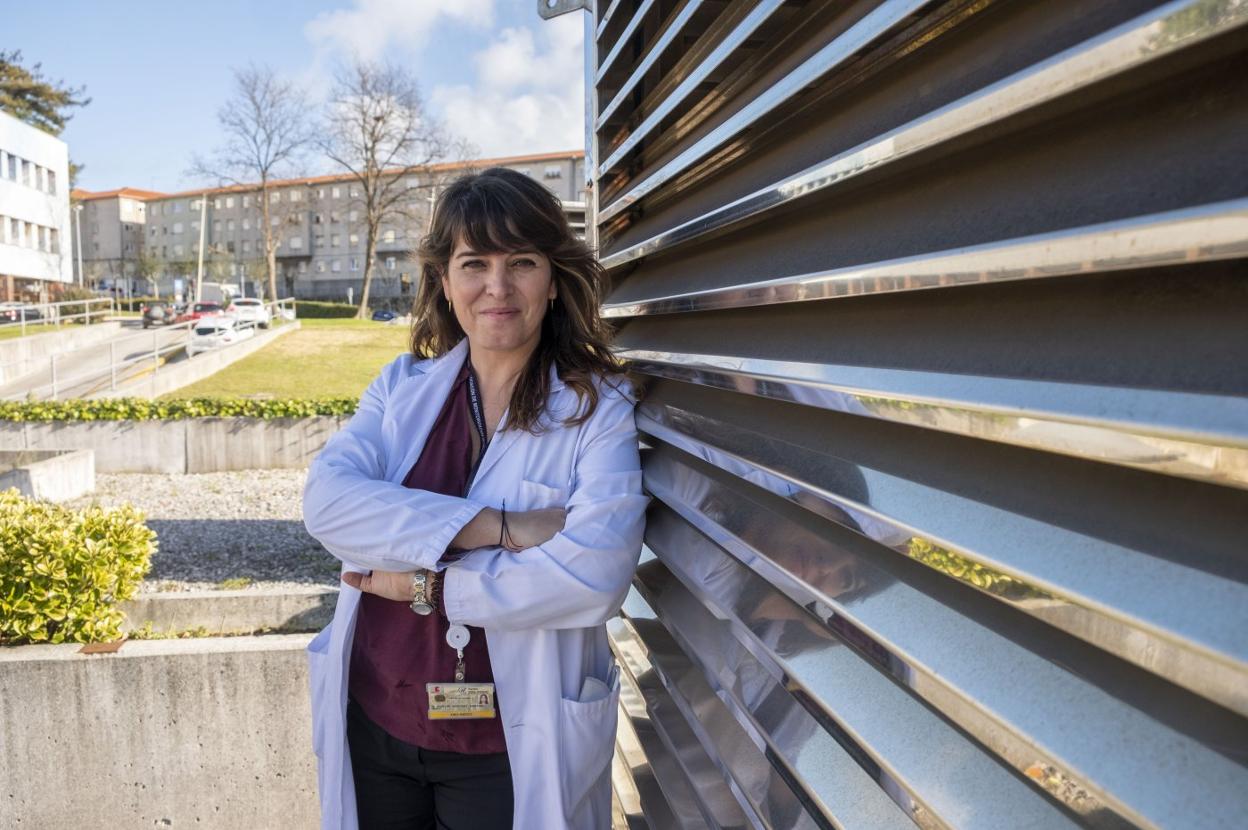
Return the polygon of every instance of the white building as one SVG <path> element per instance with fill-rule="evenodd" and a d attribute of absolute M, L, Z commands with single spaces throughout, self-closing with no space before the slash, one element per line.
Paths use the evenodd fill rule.
<path fill-rule="evenodd" d="M 70 219 L 68 175 L 68 149 L 65 142 L 4 113 L 0 113 L 0 300 L 51 301 L 59 294 L 60 288 L 72 282 Z"/>

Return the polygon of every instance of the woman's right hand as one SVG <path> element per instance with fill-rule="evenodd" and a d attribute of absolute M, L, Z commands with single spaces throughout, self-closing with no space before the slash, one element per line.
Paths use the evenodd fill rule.
<path fill-rule="evenodd" d="M 508 538 L 504 541 L 511 550 L 521 550 L 542 544 L 548 541 L 563 529 L 566 521 L 566 510 L 562 508 L 547 508 L 521 512 L 507 512 L 506 517 Z"/>

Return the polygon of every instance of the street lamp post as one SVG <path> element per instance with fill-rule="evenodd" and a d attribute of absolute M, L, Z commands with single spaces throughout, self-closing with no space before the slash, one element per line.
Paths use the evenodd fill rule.
<path fill-rule="evenodd" d="M 81 289 L 85 284 L 85 276 L 83 271 L 81 233 L 81 213 L 84 206 L 80 203 L 73 206 L 75 220 L 76 234 L 76 242 L 75 246 L 78 266 L 78 282 Z"/>

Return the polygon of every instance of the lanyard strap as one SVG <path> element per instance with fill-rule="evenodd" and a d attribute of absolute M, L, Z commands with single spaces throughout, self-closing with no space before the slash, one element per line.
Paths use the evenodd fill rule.
<path fill-rule="evenodd" d="M 478 458 L 483 456 L 489 442 L 480 394 L 475 373 L 469 366 L 468 384 L 471 415 L 481 443 L 481 450 Z"/>

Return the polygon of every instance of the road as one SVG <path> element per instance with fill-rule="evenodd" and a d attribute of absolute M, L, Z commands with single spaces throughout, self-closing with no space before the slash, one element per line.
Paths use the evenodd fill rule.
<path fill-rule="evenodd" d="M 170 329 L 156 328 L 143 330 L 139 319 L 124 319 L 118 336 L 83 348 L 57 355 L 55 361 L 57 398 L 86 397 L 108 388 L 111 383 L 110 363 L 115 358 L 118 363 L 131 358 L 135 363 L 118 369 L 117 383 L 151 370 L 154 364 L 151 355 L 155 349 L 166 349 L 186 342 L 187 332 L 185 327 Z M 40 369 L 0 386 L 0 399 L 24 399 L 33 392 L 37 399 L 52 398 L 52 361 L 48 360 Z M 162 353 L 163 363 L 179 362 L 187 358 L 182 350 L 170 350 Z"/>

